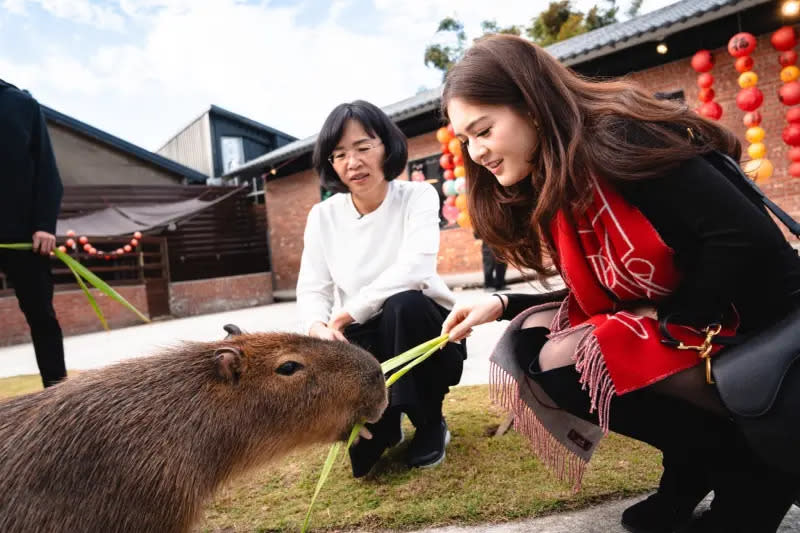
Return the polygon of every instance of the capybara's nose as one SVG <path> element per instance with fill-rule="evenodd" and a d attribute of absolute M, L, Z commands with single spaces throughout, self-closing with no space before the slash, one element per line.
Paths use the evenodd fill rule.
<path fill-rule="evenodd" d="M 384 385 L 385 381 L 384 375 L 380 367 L 378 367 L 378 368 L 374 370 L 371 376 L 371 381 L 373 384 L 377 384 Z"/>

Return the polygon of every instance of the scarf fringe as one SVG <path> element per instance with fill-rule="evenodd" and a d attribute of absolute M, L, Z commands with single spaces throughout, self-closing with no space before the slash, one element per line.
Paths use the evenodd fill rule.
<path fill-rule="evenodd" d="M 609 431 L 610 403 L 612 399 L 616 394 L 616 390 L 604 360 L 602 352 L 593 327 L 588 327 L 584 333 L 577 345 L 575 355 L 576 363 L 575 368 L 581 375 L 579 382 L 583 385 L 584 390 L 588 387 L 591 403 L 590 412 L 597 410 L 601 430 L 607 435 Z"/>
<path fill-rule="evenodd" d="M 587 466 L 587 461 L 576 455 L 554 438 L 519 395 L 519 384 L 514 377 L 492 361 L 490 367 L 490 398 L 492 402 L 514 413 L 514 429 L 528 439 L 535 455 L 561 480 L 572 484 L 572 491 L 577 492 L 581 487 L 582 479 Z"/>

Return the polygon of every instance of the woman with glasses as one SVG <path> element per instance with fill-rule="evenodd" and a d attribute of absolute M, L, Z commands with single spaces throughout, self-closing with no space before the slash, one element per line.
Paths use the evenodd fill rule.
<path fill-rule="evenodd" d="M 382 361 L 439 335 L 442 324 L 455 299 L 436 271 L 439 242 L 439 195 L 430 184 L 396 180 L 407 163 L 407 140 L 401 131 L 379 108 L 363 100 L 337 106 L 326 119 L 316 143 L 313 161 L 324 188 L 339 193 L 312 207 L 307 220 L 296 298 L 304 332 L 314 337 L 357 343 Z M 366 476 L 386 449 L 402 441 L 401 413 L 405 412 L 417 430 L 408 450 L 407 463 L 413 467 L 432 467 L 442 462 L 450 435 L 442 413 L 442 402 L 450 386 L 458 383 L 466 353 L 463 344 L 452 344 L 415 368 L 391 388 L 389 406 L 379 423 L 366 425 L 373 437 L 361 440 L 349 449 L 354 477 Z"/>

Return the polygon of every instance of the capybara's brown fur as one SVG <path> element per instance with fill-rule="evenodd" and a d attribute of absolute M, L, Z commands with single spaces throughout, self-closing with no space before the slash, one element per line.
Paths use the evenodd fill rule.
<path fill-rule="evenodd" d="M 297 447 L 343 439 L 358 420 L 377 421 L 386 405 L 385 382 L 376 358 L 356 346 L 285 333 L 243 335 L 212 343 L 191 343 L 155 356 L 128 361 L 96 371 L 82 373 L 52 388 L 0 403 L 0 532 L 186 532 L 199 517 L 202 506 L 222 483 L 249 468 L 280 457 Z"/>

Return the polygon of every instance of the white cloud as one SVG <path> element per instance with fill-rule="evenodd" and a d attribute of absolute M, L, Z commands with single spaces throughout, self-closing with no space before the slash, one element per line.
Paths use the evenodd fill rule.
<path fill-rule="evenodd" d="M 27 12 L 25 8 L 26 0 L 5 0 L 2 5 L 3 9 L 12 14 L 21 15 L 25 15 Z"/>
<path fill-rule="evenodd" d="M 102 29 L 120 31 L 124 30 L 124 20 L 122 16 L 110 7 L 93 3 L 89 0 L 5 0 L 4 7 L 13 13 L 22 14 L 26 13 L 25 4 L 38 4 L 40 8 L 57 17 Z"/>

